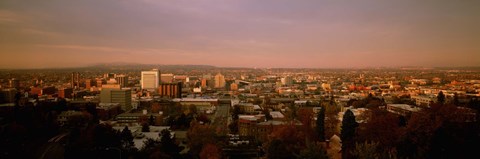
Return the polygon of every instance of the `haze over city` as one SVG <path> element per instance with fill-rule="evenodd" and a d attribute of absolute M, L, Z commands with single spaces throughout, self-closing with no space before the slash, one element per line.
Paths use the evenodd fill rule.
<path fill-rule="evenodd" d="M 480 6 L 479 1 L 357 1 L 336 1 L 246 0 L 238 1 L 210 0 L 188 1 L 184 0 L 166 1 L 139 0 L 71 1 L 26 1 L 4 0 L 0 2 L 0 68 L 41 68 L 86 66 L 99 63 L 118 62 L 156 64 L 197 64 L 227 67 L 283 67 L 340 68 L 372 67 L 423 66 L 479 66 L 480 62 L 480 15 Z"/>
<path fill-rule="evenodd" d="M 341 159 L 390 159 L 477 158 L 480 139 L 480 1 L 421 0 L 206 0 L 0 0 L 0 159 Z"/>

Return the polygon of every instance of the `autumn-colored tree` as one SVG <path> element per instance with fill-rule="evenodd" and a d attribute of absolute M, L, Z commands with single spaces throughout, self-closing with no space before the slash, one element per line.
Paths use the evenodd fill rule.
<path fill-rule="evenodd" d="M 144 123 L 148 122 L 149 118 L 147 115 L 143 115 L 138 118 L 138 123 Z"/>
<path fill-rule="evenodd" d="M 297 114 L 299 121 L 305 126 L 311 126 L 312 124 L 313 114 L 313 110 L 310 108 L 300 108 L 299 110 L 298 108 Z"/>
<path fill-rule="evenodd" d="M 198 156 L 200 153 L 204 145 L 209 144 L 216 144 L 216 140 L 217 136 L 215 132 L 215 128 L 209 125 L 201 125 L 197 123 L 193 123 L 189 130 L 188 129 L 187 136 L 188 144 L 187 144 L 190 149 L 189 153 L 194 156 Z"/>
<path fill-rule="evenodd" d="M 466 109 L 459 108 L 453 105 L 447 104 L 434 103 L 431 105 L 431 109 L 426 109 L 420 112 L 412 114 L 412 117 L 408 121 L 405 134 L 397 148 L 399 156 L 403 157 L 416 158 L 423 158 L 427 156 L 431 148 L 434 135 L 444 124 L 452 123 L 463 123 L 467 122 L 463 118 L 466 114 Z M 451 131 L 457 131 L 456 129 Z"/>
<path fill-rule="evenodd" d="M 357 142 L 365 141 L 364 142 L 368 141 L 372 141 L 378 143 L 382 148 L 386 149 L 390 149 L 395 147 L 400 137 L 404 134 L 404 129 L 400 127 L 399 122 L 399 118 L 394 114 L 388 112 L 384 110 L 372 110 L 368 122 L 359 126 L 357 129 L 358 135 Z"/>
<path fill-rule="evenodd" d="M 319 143 L 317 143 L 309 142 L 303 150 L 301 150 L 300 154 L 295 156 L 299 159 L 328 159 L 329 157 L 327 154 L 326 148 L 322 145 Z"/>
<path fill-rule="evenodd" d="M 155 102 L 156 103 L 152 103 L 151 108 L 151 112 L 154 113 L 158 113 L 159 112 L 161 107 L 159 103 Z"/>
<path fill-rule="evenodd" d="M 222 158 L 221 151 L 215 144 L 212 144 L 208 143 L 210 144 L 205 144 L 202 149 L 200 153 L 200 159 L 220 159 Z"/>
<path fill-rule="evenodd" d="M 304 131 L 305 130 L 301 129 L 299 125 L 292 123 L 284 125 L 283 125 L 276 129 L 269 135 L 269 138 L 267 142 L 264 146 L 266 146 L 266 149 L 272 149 L 272 145 L 273 146 L 273 150 L 281 150 L 284 146 L 287 151 L 282 153 L 291 154 L 289 155 L 299 154 L 301 150 L 305 148 L 306 143 L 308 136 Z M 281 147 L 276 146 L 277 142 L 277 140 L 281 143 Z M 271 152 L 267 152 L 267 157 L 269 154 Z M 277 156 L 273 154 L 269 155 Z"/>
<path fill-rule="evenodd" d="M 397 156 L 395 151 L 387 150 L 383 149 L 380 145 L 379 143 L 373 142 L 369 142 L 365 141 L 365 142 L 355 144 L 355 148 L 351 151 L 351 153 L 354 158 L 361 159 L 372 159 L 391 158 L 396 158 Z"/>
<path fill-rule="evenodd" d="M 206 114 L 203 113 L 201 114 L 196 117 L 196 119 L 198 122 L 209 123 L 211 122 L 209 118 L 208 118 Z"/>
<path fill-rule="evenodd" d="M 313 116 L 314 116 L 313 110 L 310 106 L 310 108 L 302 108 L 298 109 L 297 114 L 298 118 L 302 124 L 302 125 L 300 128 L 302 132 L 306 135 L 306 138 L 312 139 L 310 140 L 316 139 L 315 131 L 312 127 Z"/>

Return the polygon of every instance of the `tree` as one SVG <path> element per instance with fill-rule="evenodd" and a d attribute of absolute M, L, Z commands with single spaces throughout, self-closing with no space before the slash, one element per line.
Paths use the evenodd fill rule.
<path fill-rule="evenodd" d="M 197 114 L 198 110 L 196 106 L 192 104 L 191 104 L 188 109 L 189 110 L 189 114 Z"/>
<path fill-rule="evenodd" d="M 142 132 L 150 132 L 150 128 L 148 127 L 151 126 L 147 123 L 143 123 L 145 124 L 142 124 Z"/>
<path fill-rule="evenodd" d="M 155 125 L 155 121 L 153 115 L 150 115 L 148 122 L 149 122 L 149 125 Z"/>
<path fill-rule="evenodd" d="M 445 96 L 443 92 L 444 91 L 440 91 L 438 94 L 437 99 L 437 103 L 442 104 L 446 103 L 445 102 Z"/>
<path fill-rule="evenodd" d="M 133 139 L 134 139 L 132 134 L 128 127 L 129 126 L 125 126 L 125 127 L 122 131 L 120 135 L 121 137 L 122 147 L 127 149 L 132 147 L 134 146 Z"/>
<path fill-rule="evenodd" d="M 263 114 L 264 114 L 267 121 L 272 120 L 273 120 L 273 117 L 271 115 L 269 110 L 267 109 L 269 108 L 264 108 L 263 110 Z"/>
<path fill-rule="evenodd" d="M 297 158 L 300 159 L 327 159 L 329 158 L 326 151 L 324 147 L 318 143 L 307 143 L 306 148 L 302 150 L 301 149 L 300 155 L 297 155 Z"/>
<path fill-rule="evenodd" d="M 341 133 L 340 135 L 342 143 L 342 152 L 345 157 L 349 155 L 348 150 L 354 146 L 355 140 L 354 140 L 356 128 L 358 127 L 358 123 L 356 121 L 355 117 L 353 113 L 349 108 L 345 113 L 343 117 L 342 125 L 341 129 Z"/>
<path fill-rule="evenodd" d="M 199 115 L 196 117 L 196 119 L 198 122 L 209 123 L 211 122 L 207 115 L 203 113 Z"/>
<path fill-rule="evenodd" d="M 294 158 L 293 154 L 289 152 L 286 146 L 282 141 L 278 139 L 273 139 L 269 144 L 267 151 L 267 158 L 270 159 L 289 159 Z"/>
<path fill-rule="evenodd" d="M 221 151 L 216 145 L 212 144 L 208 144 L 204 145 L 200 153 L 200 159 L 220 159 L 222 158 L 221 153 Z"/>
<path fill-rule="evenodd" d="M 181 148 L 176 144 L 174 139 L 172 137 L 169 130 L 165 129 L 159 133 L 159 136 L 162 138 L 160 139 L 161 147 L 162 151 L 164 152 L 173 158 L 177 158 L 179 157 L 179 153 L 181 150 Z"/>
<path fill-rule="evenodd" d="M 231 133 L 236 134 L 234 133 L 238 133 L 238 122 L 240 111 L 240 107 L 236 105 L 235 105 L 231 115 L 232 115 L 232 122 L 228 125 L 230 132 Z"/>
<path fill-rule="evenodd" d="M 267 156 L 275 156 L 271 158 L 277 158 L 280 156 L 287 156 L 287 158 L 294 158 L 294 154 L 300 154 L 301 150 L 305 149 L 307 143 L 313 134 L 311 136 L 308 131 L 309 130 L 304 129 L 300 126 L 294 123 L 290 123 L 285 125 L 281 125 L 274 129 L 270 134 L 269 138 L 263 147 L 268 150 L 267 152 Z M 273 152 L 270 150 L 274 150 Z M 279 144 L 281 145 L 276 145 Z"/>
<path fill-rule="evenodd" d="M 312 108 L 300 108 L 297 112 L 298 119 L 302 124 L 303 125 L 299 126 L 301 132 L 302 131 L 304 133 L 306 138 L 311 139 L 316 139 L 317 135 L 316 136 L 315 130 L 312 126 L 312 124 L 314 117 L 314 113 Z"/>
<path fill-rule="evenodd" d="M 96 109 L 96 105 L 93 103 L 91 103 L 89 102 L 86 107 L 87 112 L 91 114 L 93 118 L 92 122 L 95 123 L 99 123 L 99 119 L 98 114 Z"/>
<path fill-rule="evenodd" d="M 397 144 L 405 129 L 400 126 L 400 118 L 396 115 L 385 110 L 380 110 L 369 110 L 368 114 L 370 114 L 368 118 L 369 118 L 368 122 L 359 126 L 356 130 L 356 142 L 377 142 L 382 149 L 393 149 Z M 367 112 L 366 112 L 362 114 L 367 114 Z"/>
<path fill-rule="evenodd" d="M 319 141 L 325 141 L 325 107 L 322 107 L 320 111 L 317 115 L 316 126 L 317 133 Z"/>
<path fill-rule="evenodd" d="M 458 99 L 458 95 L 459 94 L 455 93 L 454 94 L 453 104 L 456 106 L 460 106 L 459 97 Z"/>
<path fill-rule="evenodd" d="M 370 142 L 372 143 L 366 142 L 362 143 L 356 143 L 355 145 L 355 149 L 351 151 L 351 153 L 355 158 L 360 159 L 380 159 L 382 155 L 378 152 L 379 144 L 375 142 Z"/>
<path fill-rule="evenodd" d="M 200 153 L 203 147 L 207 144 L 215 144 L 216 142 L 217 135 L 215 132 L 215 128 L 209 125 L 201 125 L 197 123 L 193 123 L 189 130 L 188 129 L 187 134 L 188 146 L 190 149 L 189 153 L 194 156 L 198 156 Z"/>

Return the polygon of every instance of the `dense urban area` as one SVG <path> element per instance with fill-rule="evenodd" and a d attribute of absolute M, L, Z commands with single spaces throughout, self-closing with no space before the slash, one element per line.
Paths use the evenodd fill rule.
<path fill-rule="evenodd" d="M 478 113 L 480 109 L 480 70 L 476 68 L 426 68 L 420 67 L 352 69 L 225 68 L 202 65 L 164 65 L 107 64 L 81 68 L 0 70 L 0 158 L 78 159 L 93 158 L 117 159 L 146 158 L 158 159 L 169 158 L 217 159 L 224 158 L 312 159 L 333 158 L 469 158 L 477 155 L 476 150 L 480 145 L 480 121 Z"/>

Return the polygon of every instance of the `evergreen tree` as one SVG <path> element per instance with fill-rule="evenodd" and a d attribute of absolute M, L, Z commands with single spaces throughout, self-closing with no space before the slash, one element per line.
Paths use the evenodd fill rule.
<path fill-rule="evenodd" d="M 460 104 L 458 97 L 458 95 L 459 94 L 455 93 L 454 94 L 453 104 L 456 106 L 459 106 Z"/>
<path fill-rule="evenodd" d="M 130 148 L 134 146 L 133 139 L 134 139 L 132 134 L 128 127 L 129 126 L 125 126 L 125 127 L 122 131 L 120 135 L 121 135 L 121 139 L 122 145 L 124 148 Z"/>
<path fill-rule="evenodd" d="M 149 125 L 155 125 L 155 121 L 153 115 L 150 115 L 149 120 Z"/>
<path fill-rule="evenodd" d="M 162 151 L 174 158 L 178 158 L 179 156 L 180 148 L 175 142 L 171 135 L 169 130 L 165 129 L 159 133 L 160 138 L 161 137 L 160 141 L 162 149 Z"/>
<path fill-rule="evenodd" d="M 321 107 L 321 109 L 319 113 L 317 115 L 316 125 L 318 137 L 319 141 L 325 141 L 325 107 Z"/>
<path fill-rule="evenodd" d="M 151 126 L 147 123 L 143 123 L 145 124 L 142 124 L 142 132 L 150 132 L 150 128 L 148 127 Z"/>
<path fill-rule="evenodd" d="M 445 102 L 445 96 L 443 92 L 441 90 L 438 94 L 437 99 L 437 103 L 442 104 L 446 103 Z"/>
<path fill-rule="evenodd" d="M 263 111 L 264 114 L 267 121 L 272 120 L 273 120 L 273 118 L 270 113 L 270 112 L 266 107 Z"/>
<path fill-rule="evenodd" d="M 341 137 L 342 145 L 342 150 L 344 156 L 347 157 L 350 148 L 354 147 L 355 141 L 354 139 L 356 128 L 359 126 L 352 111 L 350 109 L 346 111 L 343 117 L 343 118 L 340 137 Z"/>

